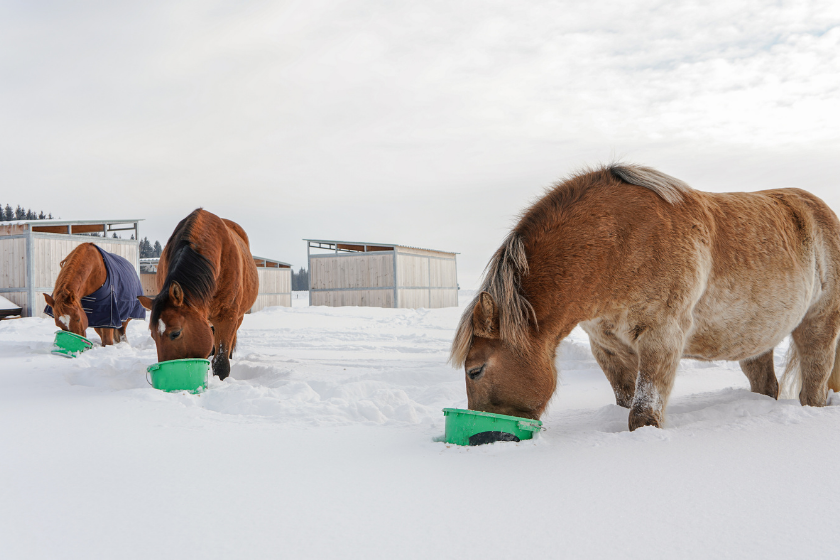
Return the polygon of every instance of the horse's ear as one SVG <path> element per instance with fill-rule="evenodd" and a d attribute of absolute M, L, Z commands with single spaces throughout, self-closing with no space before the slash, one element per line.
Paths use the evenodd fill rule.
<path fill-rule="evenodd" d="M 474 308 L 473 313 L 473 329 L 475 335 L 484 338 L 500 338 L 498 306 L 492 296 L 486 292 L 481 292 Z"/>
<path fill-rule="evenodd" d="M 172 282 L 170 286 L 169 293 L 170 299 L 175 306 L 179 306 L 183 305 L 184 296 L 183 291 L 181 287 L 178 282 Z"/>
<path fill-rule="evenodd" d="M 141 304 L 144 308 L 150 311 L 152 310 L 152 305 L 153 301 L 151 298 L 144 296 L 138 296 L 137 298 Z"/>
<path fill-rule="evenodd" d="M 55 304 L 55 303 L 53 299 L 50 294 L 48 294 L 44 293 L 43 295 L 47 304 L 54 308 Z"/>

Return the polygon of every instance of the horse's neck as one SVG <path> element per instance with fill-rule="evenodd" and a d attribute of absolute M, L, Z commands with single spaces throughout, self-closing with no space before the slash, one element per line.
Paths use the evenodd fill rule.
<path fill-rule="evenodd" d="M 528 293 L 535 295 L 528 299 L 534 308 L 537 319 L 539 338 L 543 340 L 549 345 L 559 342 L 570 334 L 573 329 L 580 323 L 591 319 L 598 314 L 598 299 L 595 295 L 597 288 L 579 281 L 574 278 L 566 278 L 564 282 L 540 287 L 529 287 Z"/>
<path fill-rule="evenodd" d="M 89 295 L 101 287 L 107 279 L 107 272 L 103 262 L 97 250 L 93 249 L 97 254 L 93 254 L 90 250 L 76 254 L 66 264 L 56 283 L 55 292 L 59 293 L 66 291 L 73 294 L 79 298 Z"/>

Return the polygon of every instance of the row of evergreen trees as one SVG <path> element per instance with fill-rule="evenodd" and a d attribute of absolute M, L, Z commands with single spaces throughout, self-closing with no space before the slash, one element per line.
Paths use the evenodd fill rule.
<path fill-rule="evenodd" d="M 145 237 L 139 242 L 140 258 L 160 258 L 163 248 L 159 241 L 156 240 L 153 246 L 147 237 Z"/>
<path fill-rule="evenodd" d="M 18 204 L 14 210 L 8 203 L 4 207 L 0 203 L 0 221 L 34 220 L 53 219 L 53 217 L 51 213 L 47 215 L 42 211 L 36 212 L 30 209 L 25 209 Z"/>
<path fill-rule="evenodd" d="M 292 268 L 291 275 L 292 291 L 309 291 L 309 275 L 307 270 L 301 267 L 297 274 Z"/>

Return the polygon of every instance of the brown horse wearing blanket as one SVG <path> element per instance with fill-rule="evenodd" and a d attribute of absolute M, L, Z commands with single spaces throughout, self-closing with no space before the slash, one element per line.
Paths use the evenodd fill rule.
<path fill-rule="evenodd" d="M 828 206 L 817 197 L 800 189 L 780 189 L 749 193 L 712 194 L 693 190 L 683 182 L 647 167 L 613 165 L 574 176 L 558 184 L 527 210 L 488 264 L 481 291 L 464 313 L 452 345 L 451 363 L 465 366 L 469 409 L 536 418 L 542 414 L 556 387 L 555 352 L 561 340 L 578 324 L 588 333 L 593 354 L 612 386 L 618 405 L 629 408 L 629 429 L 661 424 L 680 358 L 739 361 L 753 391 L 778 399 L 779 387 L 773 366 L 773 349 L 790 333 L 791 349 L 785 376 L 798 380 L 800 403 L 812 406 L 825 406 L 828 388 L 840 391 L 840 360 L 837 341 L 840 334 L 840 222 Z"/>
<path fill-rule="evenodd" d="M 97 291 L 107 281 L 107 271 L 101 254 L 93 243 L 83 243 L 72 250 L 65 259 L 60 262 L 60 269 L 52 295 L 43 294 L 47 304 L 51 307 L 55 323 L 61 329 L 85 337 L 88 326 L 88 317 L 82 306 L 82 298 Z M 106 328 L 94 327 L 95 332 L 99 335 L 103 346 L 112 345 L 127 339 L 125 330 L 130 318 L 122 322 L 121 328 Z"/>
<path fill-rule="evenodd" d="M 144 306 L 151 311 L 149 326 L 157 347 L 158 361 L 165 361 L 186 358 L 207 358 L 214 351 L 213 371 L 221 380 L 229 376 L 230 366 L 229 359 L 236 344 L 236 335 L 245 313 L 249 311 L 258 296 L 258 272 L 250 252 L 248 236 L 238 224 L 198 208 L 178 224 L 166 245 L 159 262 L 156 278 L 159 293 L 153 300 L 147 297 L 138 298 Z"/>

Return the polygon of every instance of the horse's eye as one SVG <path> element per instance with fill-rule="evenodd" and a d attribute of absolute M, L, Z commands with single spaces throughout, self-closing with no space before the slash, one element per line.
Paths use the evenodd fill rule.
<path fill-rule="evenodd" d="M 181 336 L 182 331 L 180 328 L 179 330 L 171 332 L 169 336 L 171 340 L 175 340 Z"/>
<path fill-rule="evenodd" d="M 482 366 L 470 368 L 467 372 L 468 377 L 473 380 L 480 378 L 483 374 L 487 364 L 483 364 Z"/>

